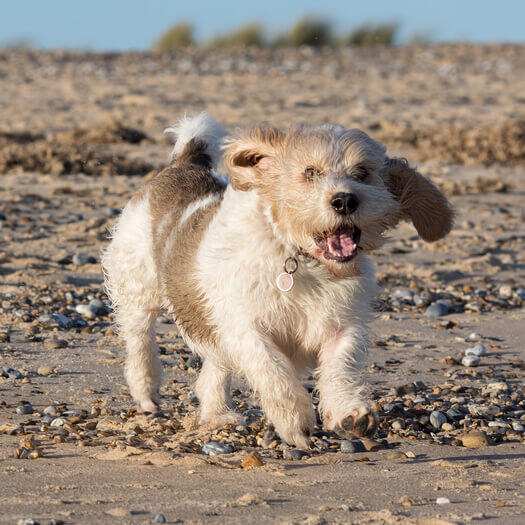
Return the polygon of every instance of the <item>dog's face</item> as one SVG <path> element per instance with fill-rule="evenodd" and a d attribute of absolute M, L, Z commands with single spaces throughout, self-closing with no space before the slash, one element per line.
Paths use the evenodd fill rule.
<path fill-rule="evenodd" d="M 286 243 L 319 260 L 336 276 L 344 277 L 357 272 L 360 253 L 377 249 L 384 240 L 383 233 L 393 227 L 402 219 L 410 219 L 424 240 L 436 240 L 449 232 L 452 222 L 452 212 L 445 197 L 432 183 L 410 168 L 405 161 L 386 157 L 384 147 L 358 129 L 346 130 L 338 125 L 325 126 L 296 128 L 283 132 L 271 127 L 256 126 L 246 136 L 230 140 L 226 148 L 226 159 L 233 188 L 240 191 L 257 190 L 266 207 L 276 230 Z"/>

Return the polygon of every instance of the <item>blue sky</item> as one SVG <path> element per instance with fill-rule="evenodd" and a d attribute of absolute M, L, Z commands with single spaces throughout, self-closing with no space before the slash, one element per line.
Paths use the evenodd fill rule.
<path fill-rule="evenodd" d="M 102 50 L 115 50 L 146 49 L 169 26 L 182 21 L 194 22 L 197 37 L 204 39 L 247 22 L 260 21 L 273 34 L 288 28 L 302 14 L 318 15 L 333 21 L 336 29 L 344 31 L 365 22 L 399 21 L 401 25 L 400 38 L 405 39 L 416 33 L 427 33 L 436 41 L 511 42 L 525 42 L 525 0 L 332 0 L 266 0 L 253 2 L 234 0 L 201 1 L 153 0 L 7 0 L 2 3 L 0 21 L 0 46 L 23 39 L 38 47 Z"/>

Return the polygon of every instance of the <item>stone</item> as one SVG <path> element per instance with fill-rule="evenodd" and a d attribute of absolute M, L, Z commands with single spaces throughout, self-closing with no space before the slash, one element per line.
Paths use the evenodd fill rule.
<path fill-rule="evenodd" d="M 60 413 L 58 409 L 54 406 L 48 406 L 43 410 L 43 414 L 50 416 L 56 417 L 60 415 Z"/>
<path fill-rule="evenodd" d="M 448 304 L 441 301 L 437 301 L 428 306 L 425 312 L 425 316 L 430 317 L 438 317 L 443 316 L 448 314 L 450 309 Z"/>
<path fill-rule="evenodd" d="M 445 497 L 439 497 L 436 499 L 436 503 L 439 505 L 443 505 L 450 504 L 450 499 Z"/>
<path fill-rule="evenodd" d="M 450 423 L 446 422 L 442 424 L 441 429 L 444 431 L 453 431 L 455 427 Z"/>
<path fill-rule="evenodd" d="M 30 403 L 25 403 L 16 407 L 15 412 L 20 415 L 24 415 L 31 414 L 35 411 Z"/>
<path fill-rule="evenodd" d="M 283 459 L 288 460 L 301 460 L 303 457 L 309 455 L 306 451 L 298 449 L 285 449 L 283 452 Z"/>
<path fill-rule="evenodd" d="M 365 438 L 361 440 L 366 451 L 375 451 L 380 449 L 384 446 L 379 442 L 371 439 Z"/>
<path fill-rule="evenodd" d="M 3 376 L 5 373 L 5 376 L 11 379 L 21 379 L 23 376 L 23 374 L 18 370 L 12 368 L 8 368 L 4 373 Z"/>
<path fill-rule="evenodd" d="M 50 338 L 52 339 L 48 339 L 44 344 L 44 347 L 49 350 L 57 349 L 66 348 L 68 347 L 68 343 L 66 340 L 55 338 Z"/>
<path fill-rule="evenodd" d="M 72 259 L 72 263 L 77 266 L 82 266 L 88 264 L 92 264 L 97 263 L 97 259 L 94 257 L 84 253 L 77 253 L 73 255 Z"/>
<path fill-rule="evenodd" d="M 342 453 L 352 453 L 363 452 L 366 450 L 363 445 L 361 441 L 356 440 L 350 441 L 352 440 L 343 440 L 340 445 L 340 449 Z"/>
<path fill-rule="evenodd" d="M 260 455 L 256 452 L 254 451 L 249 454 L 242 460 L 241 465 L 243 469 L 256 468 L 263 466 L 265 464 L 262 459 Z"/>
<path fill-rule="evenodd" d="M 210 456 L 214 456 L 222 454 L 228 454 L 233 452 L 233 446 L 213 441 L 211 441 L 207 443 L 201 448 L 203 453 Z"/>
<path fill-rule="evenodd" d="M 513 294 L 513 290 L 511 286 L 509 285 L 504 285 L 499 288 L 498 293 L 498 294 L 501 299 L 508 299 L 512 298 Z"/>
<path fill-rule="evenodd" d="M 513 421 L 511 425 L 514 431 L 521 433 L 522 432 L 525 430 L 525 428 L 522 424 L 517 421 Z"/>
<path fill-rule="evenodd" d="M 487 354 L 487 348 L 482 344 L 477 344 L 476 346 L 470 347 L 465 350 L 465 355 L 467 356 L 471 355 L 481 357 L 479 356 L 483 356 Z"/>
<path fill-rule="evenodd" d="M 90 319 L 92 319 L 96 317 L 96 309 L 92 306 L 88 304 L 80 304 L 75 307 L 76 312 Z"/>
<path fill-rule="evenodd" d="M 44 366 L 40 366 L 37 370 L 37 374 L 41 376 L 48 376 L 54 373 L 54 370 L 52 366 L 46 365 L 42 365 Z"/>
<path fill-rule="evenodd" d="M 489 383 L 482 388 L 482 393 L 483 395 L 490 394 L 494 394 L 504 392 L 508 392 L 509 390 L 509 386 L 506 382 L 500 381 L 502 382 L 495 382 Z"/>
<path fill-rule="evenodd" d="M 479 448 L 487 446 L 490 444 L 487 436 L 484 431 L 473 431 L 466 433 L 459 437 L 464 447 L 469 448 Z"/>
<path fill-rule="evenodd" d="M 71 324 L 71 320 L 65 315 L 60 313 L 53 313 L 52 316 L 53 320 L 57 322 L 59 326 L 60 327 L 64 328 L 68 328 Z"/>
<path fill-rule="evenodd" d="M 438 411 L 432 411 L 430 415 L 430 422 L 434 428 L 439 429 L 440 429 L 443 424 L 447 422 L 447 417 L 442 412 Z"/>
<path fill-rule="evenodd" d="M 480 333 L 472 332 L 472 334 L 471 332 L 467 338 L 467 339 L 471 341 L 476 341 L 482 339 L 483 337 Z"/>
<path fill-rule="evenodd" d="M 461 362 L 463 366 L 468 367 L 473 367 L 477 366 L 480 362 L 480 358 L 478 356 L 472 355 L 467 355 L 462 358 Z"/>
<path fill-rule="evenodd" d="M 92 308 L 96 315 L 103 315 L 107 311 L 105 306 L 102 300 L 98 299 L 93 299 L 89 302 L 89 306 Z"/>
<path fill-rule="evenodd" d="M 403 461 L 407 459 L 407 456 L 402 452 L 397 451 L 392 453 L 387 456 L 387 459 L 397 461 Z"/>
<path fill-rule="evenodd" d="M 403 429 L 405 428 L 405 424 L 404 421 L 400 420 L 395 420 L 391 425 L 392 430 L 398 431 Z"/>
<path fill-rule="evenodd" d="M 50 424 L 50 426 L 55 427 L 60 427 L 64 425 L 67 422 L 64 418 L 58 417 L 54 419 L 53 420 Z"/>
<path fill-rule="evenodd" d="M 166 523 L 166 519 L 164 515 L 161 513 L 159 513 L 154 516 L 153 521 L 157 523 Z"/>

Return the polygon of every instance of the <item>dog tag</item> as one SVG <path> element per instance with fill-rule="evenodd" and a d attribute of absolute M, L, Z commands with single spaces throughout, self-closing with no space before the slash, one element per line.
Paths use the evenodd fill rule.
<path fill-rule="evenodd" d="M 298 265 L 297 261 L 294 257 L 290 257 L 285 260 L 284 266 L 284 272 L 279 275 L 276 280 L 276 284 L 278 289 L 283 292 L 288 292 L 293 288 L 294 284 L 294 279 L 292 274 L 296 272 Z"/>
<path fill-rule="evenodd" d="M 287 292 L 291 290 L 294 284 L 294 282 L 293 275 L 289 273 L 285 272 L 284 272 L 280 274 L 279 275 L 276 280 L 276 284 L 278 289 L 283 292 Z"/>

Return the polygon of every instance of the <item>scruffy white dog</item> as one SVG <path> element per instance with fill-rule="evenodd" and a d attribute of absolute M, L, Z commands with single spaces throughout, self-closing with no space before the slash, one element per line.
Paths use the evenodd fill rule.
<path fill-rule="evenodd" d="M 123 211 L 103 258 L 108 290 L 115 307 L 118 326 L 127 346 L 126 377 L 133 397 L 144 412 L 158 410 L 161 369 L 156 347 L 154 323 L 161 310 L 171 313 L 189 347 L 204 359 L 196 388 L 200 403 L 200 423 L 216 426 L 242 423 L 242 417 L 235 411 L 229 391 L 231 373 L 243 375 L 259 397 L 265 414 L 285 441 L 303 448 L 316 421 L 310 395 L 298 379 L 298 374 L 315 368 L 320 412 L 325 427 L 346 436 L 370 436 L 376 431 L 376 418 L 365 397 L 366 386 L 361 371 L 368 344 L 367 329 L 371 301 L 377 291 L 373 267 L 368 254 L 383 244 L 383 234 L 402 220 L 411 220 L 423 240 L 434 241 L 449 233 L 454 215 L 444 195 L 428 180 L 408 166 L 406 160 L 387 158 L 384 147 L 360 130 L 333 125 L 293 127 L 284 132 L 270 126 L 256 126 L 243 135 L 225 140 L 224 156 L 229 173 L 229 184 L 215 173 L 225 132 L 206 112 L 192 119 L 184 119 L 165 132 L 176 140 L 170 165 L 133 196 Z"/>

